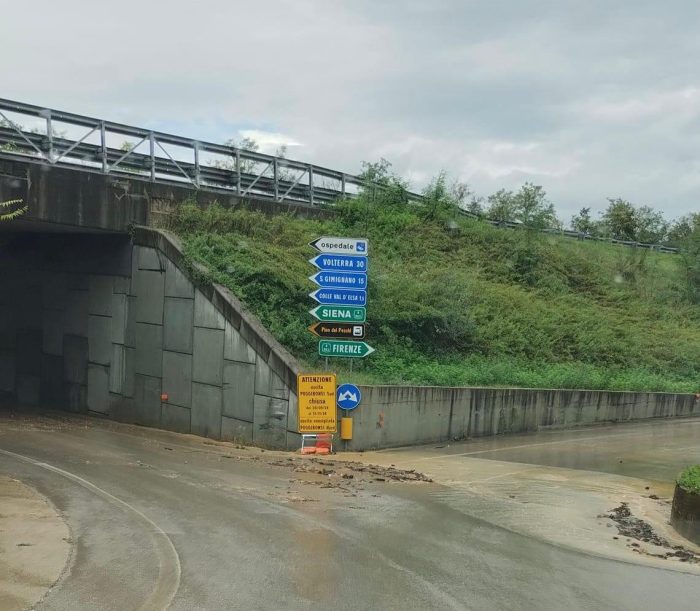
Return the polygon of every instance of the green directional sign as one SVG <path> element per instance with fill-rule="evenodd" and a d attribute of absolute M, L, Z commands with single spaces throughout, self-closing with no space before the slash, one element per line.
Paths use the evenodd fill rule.
<path fill-rule="evenodd" d="M 365 322 L 366 318 L 366 310 L 362 307 L 348 306 L 320 305 L 309 312 L 318 320 L 325 322 L 347 322 L 358 323 Z"/>
<path fill-rule="evenodd" d="M 376 350 L 370 346 L 365 342 L 359 342 L 343 340 L 321 340 L 319 343 L 319 355 L 326 357 L 335 357 L 364 358 Z"/>

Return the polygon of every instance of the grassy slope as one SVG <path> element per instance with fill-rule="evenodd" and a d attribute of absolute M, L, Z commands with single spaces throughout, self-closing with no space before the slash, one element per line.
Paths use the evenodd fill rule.
<path fill-rule="evenodd" d="M 695 391 L 700 383 L 700 307 L 686 302 L 678 257 L 604 245 L 498 229 L 471 219 L 425 222 L 416 211 L 373 207 L 359 202 L 344 204 L 337 219 L 314 222 L 285 216 L 270 218 L 244 211 L 229 212 L 215 206 L 203 212 L 190 205 L 183 206 L 174 228 L 184 239 L 187 256 L 208 265 L 214 280 L 231 288 L 262 320 L 275 336 L 306 364 L 317 365 L 317 340 L 305 329 L 313 321 L 307 311 L 314 305 L 307 294 L 315 287 L 306 279 L 314 270 L 307 261 L 313 253 L 306 243 L 321 235 L 366 235 L 370 240 L 368 339 L 378 352 L 355 364 L 353 380 L 363 382 L 685 391 Z M 349 362 L 337 359 L 333 365 L 343 376 Z"/>

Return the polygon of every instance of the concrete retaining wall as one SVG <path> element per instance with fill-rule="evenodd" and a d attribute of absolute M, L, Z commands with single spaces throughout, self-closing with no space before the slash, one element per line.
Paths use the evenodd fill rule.
<path fill-rule="evenodd" d="M 48 235 L 26 236 L 0 260 L 0 391 L 21 403 L 52 405 L 76 411 L 88 411 L 120 420 L 216 438 L 252 442 L 271 447 L 298 449 L 296 383 L 299 365 L 226 288 L 198 281 L 200 269 L 189 273 L 177 238 L 156 230 L 140 228 L 132 236 Z M 609 422 L 697 415 L 700 405 L 693 395 L 586 391 L 425 387 L 364 386 L 361 406 L 353 412 L 354 438 L 346 447 L 352 451 Z"/>
<path fill-rule="evenodd" d="M 4 262 L 0 312 L 0 391 L 13 396 L 20 404 L 50 405 L 80 412 L 86 411 L 125 421 L 216 438 L 252 442 L 271 447 L 298 447 L 301 441 L 296 433 L 296 362 L 225 288 L 190 281 L 176 240 L 155 231 L 137 230 L 133 246 L 127 238 L 118 238 L 111 254 L 111 265 L 102 265 L 102 273 L 96 273 L 90 244 L 96 240 L 103 244 L 110 238 L 89 236 L 34 237 Z"/>
<path fill-rule="evenodd" d="M 424 387 L 380 386 L 361 386 L 363 395 L 362 404 L 352 413 L 354 439 L 348 443 L 347 450 L 357 450 L 446 441 L 511 433 L 531 432 L 551 428 L 571 428 L 583 425 L 660 418 L 700 415 L 700 402 L 691 394 L 616 392 L 603 391 Z"/>

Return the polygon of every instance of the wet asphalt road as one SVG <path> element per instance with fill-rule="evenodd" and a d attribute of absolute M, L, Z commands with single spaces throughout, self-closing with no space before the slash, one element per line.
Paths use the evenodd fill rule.
<path fill-rule="evenodd" d="M 0 411 L 0 472 L 35 486 L 62 511 L 70 527 L 75 547 L 71 570 L 36 609 L 136 609 L 140 608 L 205 609 L 508 609 L 697 609 L 700 592 L 699 576 L 608 560 L 559 548 L 471 518 L 441 500 L 441 487 L 436 484 L 375 483 L 355 489 L 355 497 L 302 482 L 307 476 L 284 467 L 226 457 L 227 450 L 199 439 L 93 421 L 67 420 L 9 418 Z M 566 443 L 555 452 L 566 454 Z"/>

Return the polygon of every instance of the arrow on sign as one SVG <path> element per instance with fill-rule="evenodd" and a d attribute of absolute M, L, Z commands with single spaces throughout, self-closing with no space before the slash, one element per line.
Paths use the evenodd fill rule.
<path fill-rule="evenodd" d="M 326 338 L 357 339 L 363 339 L 365 336 L 365 324 L 360 324 L 329 322 L 320 322 L 307 327 L 310 332 L 319 337 Z"/>
<path fill-rule="evenodd" d="M 310 242 L 309 245 L 316 250 L 323 253 L 344 254 L 365 255 L 368 253 L 368 243 L 367 239 L 361 238 L 350 238 L 330 237 L 324 236 Z"/>
<path fill-rule="evenodd" d="M 327 322 L 350 322 L 361 323 L 366 321 L 366 308 L 357 307 L 320 305 L 313 309 L 309 312 L 315 319 Z"/>
<path fill-rule="evenodd" d="M 368 269 L 368 257 L 364 256 L 348 255 L 320 254 L 308 260 L 309 262 L 320 270 L 331 271 L 340 271 L 366 273 Z"/>
<path fill-rule="evenodd" d="M 339 288 L 358 289 L 363 290 L 367 288 L 367 275 L 363 273 L 335 272 L 330 271 L 320 271 L 309 277 L 311 281 L 324 288 Z"/>
<path fill-rule="evenodd" d="M 376 350 L 364 342 L 359 342 L 339 340 L 321 340 L 319 343 L 319 355 L 326 357 L 364 358 Z"/>
<path fill-rule="evenodd" d="M 362 290 L 340 289 L 330 288 L 321 288 L 308 295 L 319 303 L 329 305 L 348 305 L 364 307 L 366 304 L 366 292 Z"/>

